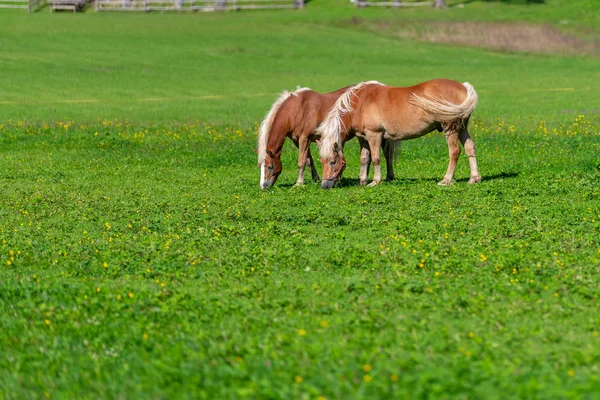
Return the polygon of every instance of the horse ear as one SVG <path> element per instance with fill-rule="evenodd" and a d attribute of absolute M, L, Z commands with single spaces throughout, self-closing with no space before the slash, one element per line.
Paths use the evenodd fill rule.
<path fill-rule="evenodd" d="M 321 140 L 317 139 L 318 140 L 315 140 L 316 143 L 320 148 L 321 144 Z"/>
<path fill-rule="evenodd" d="M 258 150 L 255 148 L 252 149 L 253 151 L 254 152 L 257 154 L 258 154 Z"/>

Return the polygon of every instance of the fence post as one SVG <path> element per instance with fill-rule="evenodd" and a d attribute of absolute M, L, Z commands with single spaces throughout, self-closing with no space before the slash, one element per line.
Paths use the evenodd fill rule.
<path fill-rule="evenodd" d="M 298 8 L 302 8 L 300 9 L 304 8 L 304 0 L 296 0 L 296 7 Z"/>
<path fill-rule="evenodd" d="M 401 6 L 402 4 L 402 0 L 394 0 L 394 7 L 397 8 Z"/>
<path fill-rule="evenodd" d="M 447 7 L 446 2 L 445 0 L 436 0 L 435 3 L 435 8 L 445 8 Z"/>

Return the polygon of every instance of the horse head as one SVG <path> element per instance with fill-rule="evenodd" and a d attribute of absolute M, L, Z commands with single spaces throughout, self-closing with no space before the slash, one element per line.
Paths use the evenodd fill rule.
<path fill-rule="evenodd" d="M 260 187 L 263 189 L 269 188 L 273 186 L 282 171 L 282 164 L 280 159 L 281 155 L 281 151 L 274 154 L 271 150 L 267 150 L 266 155 L 264 162 L 260 165 L 261 171 Z"/>
<path fill-rule="evenodd" d="M 321 162 L 323 167 L 322 174 L 322 180 L 321 187 L 324 189 L 329 189 L 334 187 L 335 183 L 339 181 L 343 172 L 346 167 L 346 162 L 340 148 L 338 144 L 336 143 L 331 157 L 321 157 Z"/>

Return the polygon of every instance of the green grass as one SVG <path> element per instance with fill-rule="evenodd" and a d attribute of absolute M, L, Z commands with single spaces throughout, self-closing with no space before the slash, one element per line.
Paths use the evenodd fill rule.
<path fill-rule="evenodd" d="M 484 181 L 475 187 L 467 185 L 468 167 L 462 157 L 454 187 L 441 188 L 436 185 L 446 168 L 446 151 L 441 134 L 405 143 L 396 182 L 371 189 L 357 186 L 358 162 L 356 142 L 348 150 L 350 166 L 340 188 L 324 192 L 317 184 L 294 190 L 294 172 L 288 168 L 273 191 L 259 192 L 254 156 L 247 150 L 253 143 L 251 132 L 203 125 L 146 128 L 116 124 L 22 128 L 12 125 L 2 128 L 1 260 L 0 377 L 3 398 L 38 397 L 46 392 L 57 398 L 125 396 L 236 398 L 245 395 L 264 397 L 438 397 L 443 396 L 573 398 L 598 395 L 599 330 L 596 305 L 600 260 L 599 161 L 600 137 L 583 119 L 555 134 L 539 131 L 517 134 L 508 126 L 474 126 Z M 288 148 L 285 166 L 293 165 L 293 154 Z"/>
<path fill-rule="evenodd" d="M 532 6 L 473 3 L 463 9 L 407 11 L 357 9 L 347 4 L 314 1 L 302 11 L 208 14 L 99 14 L 41 13 L 30 15 L 14 12 L 0 14 L 0 47 L 4 50 L 0 65 L 0 120 L 52 121 L 65 120 L 90 121 L 115 118 L 141 122 L 197 120 L 224 123 L 248 124 L 260 120 L 279 91 L 302 85 L 321 91 L 334 90 L 354 82 L 375 79 L 391 85 L 408 85 L 435 77 L 445 77 L 471 82 L 482 95 L 479 113 L 493 118 L 532 119 L 531 128 L 542 118 L 552 124 L 567 122 L 578 112 L 595 108 L 590 98 L 600 79 L 597 59 L 517 55 L 406 41 L 358 30 L 342 22 L 355 15 L 371 18 L 387 18 L 401 16 L 453 16 L 472 17 L 466 11 L 495 18 L 515 18 L 513 9 L 534 9 L 558 11 L 549 4 Z M 501 9 L 478 13 L 478 8 Z M 553 92 L 564 87 L 571 91 Z"/>
<path fill-rule="evenodd" d="M 0 13 L 0 186 L 0 399 L 57 398 L 502 398 L 595 398 L 600 396 L 600 329 L 597 308 L 600 262 L 600 144 L 597 84 L 597 59 L 508 54 L 412 42 L 354 30 L 340 23 L 355 15 L 377 18 L 456 16 L 460 9 L 395 12 L 347 7 L 347 3 L 313 1 L 303 11 L 184 15 Z M 437 187 L 448 163 L 443 135 L 436 134 L 404 143 L 394 182 L 371 188 L 358 187 L 358 146 L 354 140 L 347 145 L 348 168 L 339 187 L 325 192 L 316 183 L 295 189 L 295 149 L 286 144 L 283 173 L 273 190 L 259 191 L 254 147 L 257 124 L 279 91 L 302 85 L 325 91 L 370 78 L 397 85 L 410 84 L 437 76 L 471 81 L 481 97 L 471 125 L 484 182 L 467 186 L 469 171 L 464 154 L 460 159 L 453 187 Z M 513 19 L 529 6 L 474 2 L 463 9 L 465 18 Z M 568 2 L 535 5 L 537 22 L 578 15 Z"/>

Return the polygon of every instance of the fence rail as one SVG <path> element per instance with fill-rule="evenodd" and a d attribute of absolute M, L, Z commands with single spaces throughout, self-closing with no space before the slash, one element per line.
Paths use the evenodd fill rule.
<path fill-rule="evenodd" d="M 382 7 L 395 7 L 393 8 L 407 7 L 420 6 L 441 7 L 445 6 L 445 1 L 436 0 L 424 1 L 414 1 L 392 0 L 354 0 L 357 7 L 379 6 Z"/>
<path fill-rule="evenodd" d="M 4 8 L 5 9 L 27 9 L 29 13 L 37 11 L 38 9 L 47 4 L 47 0 L 0 0 L 0 9 Z"/>
<path fill-rule="evenodd" d="M 28 9 L 28 4 L 27 0 L 0 0 L 0 8 L 4 8 L 23 9 Z"/>
<path fill-rule="evenodd" d="M 84 8 L 88 0 L 46 0 L 50 5 L 50 11 L 65 10 L 76 12 Z"/>
<path fill-rule="evenodd" d="M 304 0 L 95 0 L 95 7 L 96 11 L 193 11 L 225 11 L 251 9 L 302 8 L 304 5 Z"/>

